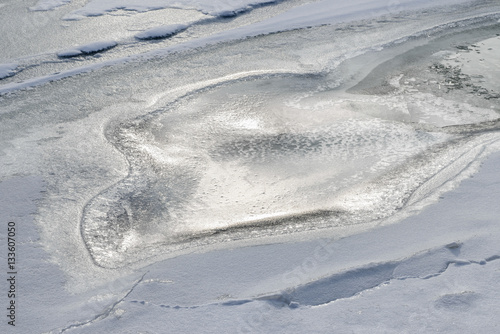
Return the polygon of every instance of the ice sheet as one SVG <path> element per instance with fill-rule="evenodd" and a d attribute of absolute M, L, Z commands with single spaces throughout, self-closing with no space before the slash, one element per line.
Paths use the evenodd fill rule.
<path fill-rule="evenodd" d="M 258 7 L 228 20 L 187 10 L 117 11 L 79 21 L 59 21 L 84 3 L 76 1 L 52 11 L 25 11 L 25 2 L 5 2 L 0 13 L 6 13 L 2 40 L 11 46 L 0 51 L 5 63 L 16 63 L 16 75 L 4 78 L 0 106 L 0 216 L 19 225 L 19 331 L 28 333 L 221 332 L 376 332 L 387 333 L 495 331 L 498 299 L 498 152 L 499 106 L 494 87 L 474 76 L 489 74 L 488 68 L 473 63 L 497 64 L 490 40 L 498 31 L 497 1 L 435 2 L 445 6 L 413 12 L 408 5 L 428 6 L 429 2 L 403 2 L 402 7 L 367 1 L 354 8 L 331 2 L 306 3 L 295 0 Z M 96 45 L 84 57 L 60 58 L 55 53 L 74 45 L 85 45 L 100 40 L 116 40 L 117 47 L 95 55 Z M 187 30 L 166 39 L 140 41 L 135 35 L 154 27 L 195 21 Z M 7 56 L 21 36 L 25 40 L 13 60 Z M 446 67 L 450 61 L 463 68 L 460 73 Z M 5 229 L 0 230 L 0 247 L 5 247 Z M 321 11 L 329 3 L 335 11 Z"/>
<path fill-rule="evenodd" d="M 495 135 L 467 137 L 473 123 L 477 124 L 477 130 L 495 128 L 498 115 L 496 109 L 454 101 L 425 92 L 430 88 L 417 82 L 428 81 L 426 75 L 408 78 L 403 74 L 390 82 L 396 88 L 390 96 L 366 96 L 344 95 L 331 89 L 320 89 L 316 86 L 327 86 L 321 79 L 289 75 L 284 79 L 256 79 L 244 82 L 220 82 L 214 87 L 200 87 L 177 102 L 112 130 L 108 139 L 126 156 L 131 168 L 128 177 L 94 197 L 85 208 L 82 224 L 82 234 L 97 263 L 104 266 L 119 266 L 146 258 L 148 254 L 167 253 L 179 245 L 214 234 L 227 234 L 230 241 L 232 233 L 243 227 L 249 228 L 254 235 L 283 234 L 325 226 L 346 226 L 385 218 L 407 205 L 413 205 L 425 199 L 449 180 L 459 176 L 471 162 L 479 158 L 486 147 L 497 139 Z M 486 100 L 478 98 L 479 105 Z"/>

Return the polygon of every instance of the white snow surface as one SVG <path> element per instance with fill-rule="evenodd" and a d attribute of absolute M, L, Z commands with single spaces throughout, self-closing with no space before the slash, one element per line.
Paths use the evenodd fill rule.
<path fill-rule="evenodd" d="M 214 1 L 204 0 L 145 0 L 141 1 L 133 0 L 93 0 L 86 4 L 83 8 L 74 11 L 65 18 L 69 19 L 79 19 L 90 16 L 99 16 L 113 11 L 122 10 L 142 12 L 170 8 L 195 9 L 208 15 L 215 16 L 232 16 L 256 6 L 276 2 L 276 0 L 216 0 Z"/>
<path fill-rule="evenodd" d="M 56 54 L 60 57 L 71 57 L 88 54 L 92 54 L 108 50 L 118 45 L 116 41 L 98 41 L 100 42 L 95 42 L 65 50 L 59 52 Z"/>
<path fill-rule="evenodd" d="M 168 25 L 156 27 L 145 31 L 135 35 L 136 38 L 143 40 L 152 39 L 165 38 L 174 35 L 179 32 L 188 28 L 189 26 L 185 24 L 175 24 L 171 25 Z"/>
<path fill-rule="evenodd" d="M 89 43 L 76 39 L 37 58 L 28 55 L 0 64 L 0 118 L 0 263 L 7 264 L 7 221 L 16 223 L 16 328 L 8 324 L 3 310 L 0 333 L 483 333 L 499 332 L 500 208 L 500 158 L 497 53 L 500 37 L 483 40 L 469 53 L 456 49 L 456 39 L 434 56 L 437 62 L 463 70 L 457 76 L 477 91 L 454 90 L 452 82 L 436 82 L 428 65 L 417 73 L 393 71 L 382 95 L 369 89 L 349 95 L 335 82 L 364 76 L 412 48 L 433 44 L 432 33 L 420 40 L 413 37 L 434 26 L 458 19 L 456 37 L 467 27 L 469 15 L 495 15 L 499 5 L 482 1 L 446 0 L 261 1 L 257 0 L 110 0 L 72 1 L 83 8 L 68 9 L 69 0 L 41 0 L 28 12 L 19 12 L 19 22 L 31 15 L 47 15 L 46 22 L 57 20 L 67 30 L 91 20 L 67 21 L 96 16 L 103 41 Z M 396 205 L 390 197 L 405 191 L 405 184 L 423 174 L 426 178 L 401 207 L 382 219 L 316 231 L 286 232 L 312 222 L 306 219 L 284 227 L 279 235 L 248 236 L 234 239 L 223 228 L 206 233 L 220 236 L 220 243 L 200 244 L 164 255 L 161 242 L 166 236 L 147 224 L 163 219 L 174 223 L 189 215 L 213 225 L 214 212 L 226 218 L 247 210 L 246 203 L 266 220 L 265 210 L 299 198 L 302 206 L 328 199 L 334 178 L 360 181 L 339 196 L 346 210 L 373 212 Z M 135 23 L 127 40 L 115 39 L 104 23 L 135 12 L 144 13 L 167 8 L 194 9 L 210 16 L 231 16 L 269 2 L 278 5 L 295 4 L 271 17 L 190 39 L 181 34 L 177 38 L 153 41 L 189 28 L 190 35 L 198 23 L 170 24 L 157 17 L 145 19 L 143 26 Z M 136 246 L 141 252 L 141 239 L 157 248 L 156 256 L 137 255 L 137 262 L 115 259 Z M 120 242 L 101 245 L 101 259 L 91 252 L 92 239 L 107 233 Z M 83 228 L 87 218 L 100 218 L 111 227 L 93 234 Z M 9 304 L 4 270 L 0 305 Z M 392 178 L 375 174 L 399 162 Z M 159 215 L 156 209 L 169 199 L 174 204 Z M 321 30 L 321 25 L 354 22 L 348 29 L 341 25 Z M 359 153 L 365 156 L 362 167 L 349 159 Z M 434 150 L 448 141 L 456 143 L 450 150 Z M 406 166 L 401 151 L 417 159 Z M 418 16 L 410 11 L 440 5 Z M 296 154 L 283 160 L 276 148 Z M 26 41 L 51 37 L 27 33 Z M 132 231 L 120 232 L 141 221 L 147 223 Z M 312 175 L 306 162 L 310 158 L 317 174 Z M 252 143 L 247 151 L 230 150 Z M 443 10 L 437 21 L 426 19 Z M 94 57 L 72 57 L 108 51 Z M 337 125 L 325 134 L 317 129 Z M 286 181 L 296 188 L 279 189 Z M 364 179 L 370 172 L 380 178 Z M 216 20 L 200 27 L 208 30 Z M 426 59 L 424 46 L 418 58 Z M 472 3 L 466 11 L 458 5 Z M 337 174 L 332 166 L 343 165 Z"/>
<path fill-rule="evenodd" d="M 16 63 L 10 63 L 6 64 L 0 64 L 0 79 L 2 79 L 11 76 L 15 73 L 15 71 L 18 66 L 18 64 Z"/>

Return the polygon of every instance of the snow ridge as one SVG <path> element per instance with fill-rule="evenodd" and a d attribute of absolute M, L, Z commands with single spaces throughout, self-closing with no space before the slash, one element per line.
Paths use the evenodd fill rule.
<path fill-rule="evenodd" d="M 65 58 L 73 57 L 83 55 L 90 55 L 98 53 L 109 50 L 119 44 L 115 41 L 101 41 L 99 42 L 95 42 L 62 51 L 57 53 L 58 57 Z"/>
<path fill-rule="evenodd" d="M 166 25 L 153 28 L 137 34 L 136 33 L 135 37 L 140 40 L 148 40 L 165 38 L 170 37 L 188 28 L 189 26 L 185 24 L 174 24 L 172 25 Z"/>
<path fill-rule="evenodd" d="M 29 8 L 32 11 L 46 11 L 55 9 L 55 8 L 63 6 L 71 2 L 71 0 L 39 0 L 36 5 Z"/>
<path fill-rule="evenodd" d="M 16 72 L 15 71 L 18 66 L 18 64 L 16 63 L 10 63 L 6 64 L 0 64 L 0 80 L 11 76 L 15 75 Z"/>

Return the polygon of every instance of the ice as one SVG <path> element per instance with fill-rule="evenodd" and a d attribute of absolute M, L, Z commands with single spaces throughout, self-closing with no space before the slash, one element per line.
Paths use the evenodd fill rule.
<path fill-rule="evenodd" d="M 352 332 L 359 333 L 495 332 L 498 327 L 499 214 L 500 108 L 496 87 L 499 3 L 492 1 L 356 1 L 352 2 L 291 0 L 260 6 L 264 2 L 168 2 L 184 9 L 160 9 L 166 2 L 138 1 L 103 2 L 97 17 L 76 21 L 60 20 L 79 8 L 99 7 L 98 1 L 74 1 L 55 10 L 26 11 L 26 2 L 5 2 L 2 6 L 1 62 L 8 64 L 0 91 L 0 220 L 16 222 L 19 270 L 17 331 L 24 333 L 122 333 L 133 332 L 218 333 Z M 176 24 L 188 25 L 187 32 L 146 43 L 135 35 L 164 36 L 149 30 Z M 6 249 L 6 229 L 0 229 L 0 248 Z M 91 54 L 115 45 L 114 50 L 94 56 L 68 57 Z M 3 321 L 0 333 L 12 331 Z M 6 263 L 7 252 L 0 253 L 0 262 Z"/>
<path fill-rule="evenodd" d="M 261 22 L 255 24 L 250 27 L 244 27 L 240 29 L 251 30 L 251 35 L 255 35 L 273 32 L 278 32 L 312 26 L 365 19 L 382 15 L 393 14 L 401 11 L 419 8 L 424 8 L 436 5 L 436 1 L 428 0 L 421 1 L 415 0 L 411 0 L 397 1 L 393 3 L 381 2 L 377 0 L 359 0 L 344 2 L 333 0 L 322 0 L 298 6 L 282 14 Z M 450 4 L 460 4 L 468 0 L 443 0 L 438 3 L 443 5 Z"/>
<path fill-rule="evenodd" d="M 220 236 L 229 239 L 244 238 L 244 228 L 254 237 L 291 233 L 328 226 L 348 226 L 387 218 L 403 208 L 420 205 L 455 180 L 470 174 L 470 167 L 483 156 L 484 150 L 498 139 L 496 134 L 487 134 L 488 129 L 497 129 L 498 112 L 483 98 L 450 93 L 445 94 L 428 87 L 429 75 L 442 80 L 441 73 L 431 71 L 436 56 L 397 68 L 402 53 L 380 65 L 391 70 L 386 73 L 375 70 L 347 92 L 326 88 L 330 79 L 289 74 L 284 78 L 248 78 L 242 81 L 218 81 L 216 86 L 198 86 L 174 103 L 156 106 L 156 111 L 110 130 L 109 139 L 127 159 L 130 165 L 129 175 L 93 198 L 85 208 L 82 223 L 82 234 L 93 257 L 99 265 L 113 268 L 144 260 L 155 254 L 166 254 L 200 239 L 209 244 Z M 422 54 L 437 46 L 429 43 L 410 51 Z M 379 94 L 385 80 L 391 83 L 390 94 Z M 364 58 L 348 60 L 346 66 L 355 68 Z M 381 81 L 372 81 L 373 72 Z M 365 93 L 354 95 L 362 88 Z M 393 70 L 401 74 L 394 77 Z"/>
<path fill-rule="evenodd" d="M 437 128 L 428 131 L 413 127 L 395 113 L 391 116 L 371 113 L 380 107 L 368 98 L 352 97 L 346 102 L 334 94 L 320 91 L 306 93 L 307 99 L 291 107 L 289 101 L 297 101 L 310 84 L 304 79 L 289 77 L 285 79 L 234 84 L 190 97 L 154 116 L 136 120 L 115 130 L 111 138 L 130 163 L 131 168 L 129 176 L 92 199 L 85 210 L 82 222 L 83 237 L 98 264 L 112 267 L 125 265 L 154 253 L 171 251 L 171 246 L 215 233 L 228 233 L 246 226 L 259 236 L 259 227 L 273 227 L 274 233 L 286 233 L 322 226 L 323 219 L 330 224 L 345 226 L 387 217 L 407 204 L 412 205 L 428 197 L 448 180 L 458 176 L 496 136 L 487 136 L 462 140 Z M 438 105 L 430 110 L 439 109 L 442 115 L 453 114 L 455 109 L 444 109 Z M 481 115 L 469 112 L 470 120 L 481 121 Z M 273 94 L 267 90 L 268 85 L 274 87 Z M 327 95 L 331 103 L 324 105 Z M 496 119 L 494 111 L 488 119 Z M 225 101 L 216 104 L 209 101 Z"/>
<path fill-rule="evenodd" d="M 474 84 L 477 93 L 488 96 L 490 98 L 500 98 L 500 64 L 498 64 L 498 52 L 500 49 L 500 37 L 497 36 L 480 42 L 476 45 L 465 46 L 467 51 L 461 51 L 447 55 L 442 63 L 452 70 L 455 70 L 455 76 L 451 77 L 450 83 L 454 86 L 470 82 Z M 483 87 L 482 91 L 480 87 Z"/>
<path fill-rule="evenodd" d="M 57 55 L 62 58 L 66 58 L 78 56 L 83 55 L 89 55 L 101 52 L 106 51 L 118 45 L 116 41 L 98 41 L 100 42 L 95 42 L 62 51 L 58 52 Z"/>
<path fill-rule="evenodd" d="M 17 72 L 14 71 L 17 69 L 18 65 L 17 63 L 9 63 L 7 64 L 0 64 L 0 80 L 13 75 Z"/>
<path fill-rule="evenodd" d="M 12 83 L 5 87 L 0 87 L 0 93 L 23 88 L 55 80 L 80 73 L 91 71 L 114 64 L 127 62 L 134 58 L 143 59 L 160 55 L 164 56 L 173 52 L 205 46 L 227 41 L 236 40 L 248 37 L 279 32 L 313 26 L 319 26 L 327 24 L 334 24 L 356 19 L 368 19 L 380 15 L 395 13 L 401 10 L 420 7 L 425 8 L 434 2 L 418 2 L 409 0 L 396 7 L 389 6 L 372 1 L 363 2 L 359 0 L 358 6 L 353 7 L 344 5 L 335 1 L 331 2 L 325 1 L 293 7 L 283 13 L 262 21 L 213 34 L 204 37 L 186 41 L 163 48 L 156 49 L 150 52 L 129 55 L 129 52 L 119 53 L 116 59 L 102 61 L 94 67 L 74 68 L 70 70 L 64 69 L 51 76 L 47 75 L 39 78 L 30 78 L 19 84 Z M 61 56 L 73 57 L 79 55 L 78 47 L 60 51 Z M 147 4 L 134 2 L 130 0 L 133 8 L 140 10 L 148 10 Z M 102 26 L 98 25 L 85 28 L 99 31 L 96 38 L 102 33 Z M 111 28 L 109 32 L 112 39 L 116 33 L 122 37 L 125 32 L 118 32 Z M 440 4 L 459 3 L 463 0 L 442 0 Z M 181 20 L 182 24 L 191 24 L 202 19 L 196 20 Z M 77 31 L 79 35 L 88 35 L 87 31 Z M 335 49 L 341 51 L 347 47 L 346 46 Z M 99 7 L 101 2 L 96 2 L 94 6 Z M 98 11 L 99 15 L 106 12 Z M 331 10 L 325 11 L 325 6 Z M 134 29 L 126 26 L 128 30 Z M 32 81 L 32 85 L 26 83 Z M 314 61 L 318 62 L 321 57 Z"/>
<path fill-rule="evenodd" d="M 190 26 L 183 24 L 174 24 L 172 25 L 168 25 L 156 27 L 145 31 L 135 35 L 135 37 L 141 40 L 157 39 L 166 38 L 174 35 L 188 28 Z"/>

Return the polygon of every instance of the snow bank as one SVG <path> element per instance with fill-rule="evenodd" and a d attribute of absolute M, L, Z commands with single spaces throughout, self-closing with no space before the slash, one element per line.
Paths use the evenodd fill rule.
<path fill-rule="evenodd" d="M 113 41 L 102 41 L 98 42 L 95 42 L 81 46 L 70 49 L 65 50 L 57 53 L 58 56 L 63 58 L 72 57 L 83 55 L 88 55 L 106 51 L 116 46 L 117 46 L 117 42 Z"/>
<path fill-rule="evenodd" d="M 143 12 L 154 10 L 169 8 L 194 9 L 202 12 L 207 15 L 223 17 L 233 16 L 257 6 L 277 2 L 277 0 L 194 0 L 145 0 L 141 1 L 137 0 L 93 0 L 88 3 L 82 8 L 74 11 L 64 18 L 71 20 L 75 20 L 82 19 L 83 17 L 104 15 L 108 12 L 120 10 Z"/>
<path fill-rule="evenodd" d="M 15 74 L 15 69 L 17 68 L 18 64 L 14 63 L 9 63 L 7 64 L 0 64 L 0 80 L 13 75 Z"/>
<path fill-rule="evenodd" d="M 166 25 L 153 28 L 140 33 L 135 36 L 136 38 L 141 40 L 158 39 L 170 37 L 188 28 L 190 26 L 183 24 L 175 24 L 171 25 Z"/>
<path fill-rule="evenodd" d="M 35 6 L 29 8 L 30 10 L 35 11 L 45 11 L 52 10 L 56 8 L 67 4 L 71 2 L 71 0 L 39 0 Z"/>

